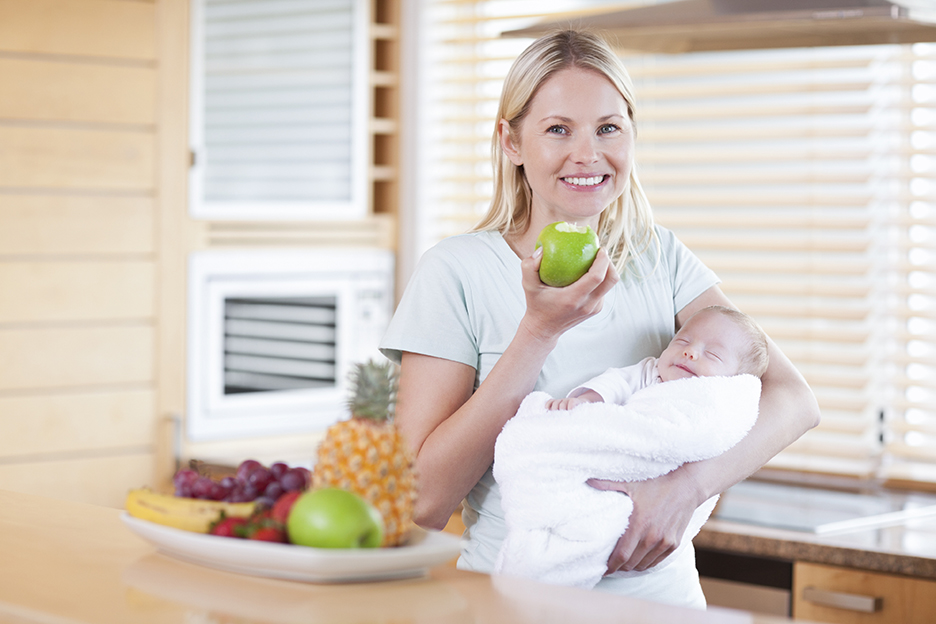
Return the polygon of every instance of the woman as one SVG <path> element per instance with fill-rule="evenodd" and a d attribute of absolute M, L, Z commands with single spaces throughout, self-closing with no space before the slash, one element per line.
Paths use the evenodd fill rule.
<path fill-rule="evenodd" d="M 396 421 L 416 452 L 421 482 L 416 521 L 425 527 L 442 528 L 463 499 L 467 542 L 458 567 L 489 573 L 504 535 L 504 522 L 491 469 L 496 436 L 527 394 L 537 389 L 558 397 L 605 369 L 630 365 L 648 356 L 658 356 L 682 323 L 698 310 L 711 305 L 732 306 L 717 286 L 718 278 L 665 229 L 656 226 L 634 168 L 634 100 L 628 75 L 610 48 L 595 35 L 568 30 L 538 39 L 516 60 L 505 82 L 494 136 L 495 194 L 488 214 L 473 232 L 443 241 L 424 255 L 415 271 L 382 344 L 385 355 L 402 363 Z M 635 510 L 608 562 L 608 573 L 652 570 L 635 578 L 606 577 L 596 588 L 672 602 L 672 586 L 686 587 L 678 603 L 704 608 L 691 544 L 678 544 L 694 508 L 746 477 L 818 422 L 818 409 L 806 383 L 772 342 L 769 370 L 764 374 L 760 421 L 742 443 L 718 458 L 690 464 L 664 477 L 640 483 L 593 482 L 594 487 L 619 490 L 634 498 Z M 598 233 L 603 247 L 587 275 L 566 288 L 550 288 L 539 282 L 535 240 L 541 228 L 557 220 L 591 225 Z"/>

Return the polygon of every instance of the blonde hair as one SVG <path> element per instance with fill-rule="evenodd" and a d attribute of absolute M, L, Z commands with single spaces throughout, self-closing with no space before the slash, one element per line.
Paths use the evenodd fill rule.
<path fill-rule="evenodd" d="M 489 211 L 475 227 L 474 231 L 495 230 L 504 234 L 525 232 L 531 222 L 532 192 L 522 167 L 514 165 L 503 152 L 497 127 L 500 120 L 508 120 L 512 139 L 519 144 L 519 130 L 529 111 L 532 100 L 542 85 L 557 72 L 572 67 L 596 72 L 607 78 L 619 91 L 627 104 L 631 122 L 635 122 L 633 84 L 625 68 L 608 44 L 596 34 L 582 31 L 566 30 L 546 35 L 535 41 L 516 59 L 506 78 L 502 92 L 492 142 L 492 158 L 494 169 L 494 193 Z M 637 176 L 635 164 L 624 192 L 601 213 L 597 233 L 601 244 L 606 250 L 619 273 L 623 273 L 630 260 L 654 245 L 658 262 L 660 245 L 655 232 L 651 207 Z"/>
<path fill-rule="evenodd" d="M 750 347 L 747 353 L 743 355 L 739 363 L 739 374 L 746 373 L 761 378 L 769 366 L 768 346 L 766 334 L 756 321 L 750 316 L 736 309 L 718 305 L 713 305 L 700 310 L 695 314 L 700 314 L 704 312 L 714 312 L 719 313 L 736 323 L 748 337 Z"/>

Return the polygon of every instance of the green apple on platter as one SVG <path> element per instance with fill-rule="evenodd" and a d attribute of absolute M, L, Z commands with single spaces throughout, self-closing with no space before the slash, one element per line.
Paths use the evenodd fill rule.
<path fill-rule="evenodd" d="M 548 286 L 563 287 L 570 285 L 583 276 L 590 268 L 600 247 L 598 237 L 591 227 L 560 221 L 546 226 L 540 233 L 536 242 L 535 249 L 542 247 L 543 253 L 539 271 L 540 280 Z"/>
<path fill-rule="evenodd" d="M 317 548 L 379 548 L 383 540 L 384 528 L 382 516 L 375 507 L 353 492 L 336 488 L 321 488 L 307 491 L 296 500 L 289 513 L 286 524 L 289 541 L 294 544 Z"/>

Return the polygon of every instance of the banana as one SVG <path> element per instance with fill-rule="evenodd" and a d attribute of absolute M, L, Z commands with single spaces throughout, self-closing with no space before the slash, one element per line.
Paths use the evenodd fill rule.
<path fill-rule="evenodd" d="M 129 491 L 125 504 L 126 510 L 131 516 L 159 524 L 197 533 L 208 533 L 211 524 L 219 518 L 223 511 L 227 517 L 249 517 L 256 507 L 254 502 L 235 503 L 179 497 L 157 493 L 147 488 L 139 488 Z"/>

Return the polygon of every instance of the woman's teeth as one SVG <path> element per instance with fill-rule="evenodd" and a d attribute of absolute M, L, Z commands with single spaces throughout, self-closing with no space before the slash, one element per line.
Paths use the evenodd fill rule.
<path fill-rule="evenodd" d="M 578 186 L 593 186 L 598 184 L 604 180 L 604 176 L 593 176 L 595 177 L 579 178 L 564 178 L 565 182 Z"/>

